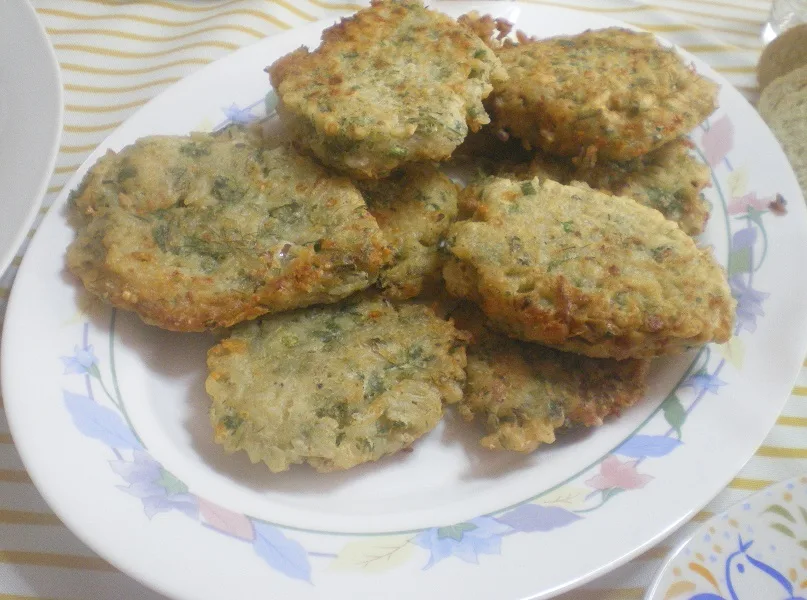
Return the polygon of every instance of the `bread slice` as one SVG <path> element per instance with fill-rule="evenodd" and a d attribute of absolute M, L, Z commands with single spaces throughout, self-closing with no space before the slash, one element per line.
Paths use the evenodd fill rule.
<path fill-rule="evenodd" d="M 778 138 L 792 165 L 802 190 L 807 190 L 807 64 L 789 73 L 774 80 L 762 93 L 758 108 L 760 113 Z"/>
<path fill-rule="evenodd" d="M 807 64 L 807 22 L 788 29 L 771 42 L 763 51 L 759 61 L 757 71 L 760 90 L 764 90 L 773 80 L 794 70 L 799 67 Z"/>

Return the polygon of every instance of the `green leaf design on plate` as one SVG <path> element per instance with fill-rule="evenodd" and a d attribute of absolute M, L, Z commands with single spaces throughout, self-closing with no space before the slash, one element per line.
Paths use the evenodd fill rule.
<path fill-rule="evenodd" d="M 462 539 L 464 532 L 473 530 L 478 527 L 472 523 L 466 523 L 468 522 L 445 527 L 438 528 L 437 533 L 438 539 L 449 538 L 459 541 Z"/>
<path fill-rule="evenodd" d="M 159 480 L 157 483 L 162 487 L 170 494 L 188 493 L 188 487 L 184 483 L 167 471 L 163 469 Z"/>
<path fill-rule="evenodd" d="M 799 545 L 806 550 L 807 550 L 807 540 L 801 540 L 800 542 L 799 540 Z"/>
<path fill-rule="evenodd" d="M 687 417 L 686 412 L 676 394 L 671 394 L 662 405 L 663 414 L 666 420 L 675 431 L 680 441 L 682 434 L 681 428 Z"/>
<path fill-rule="evenodd" d="M 743 247 L 735 250 L 730 253 L 729 264 L 729 277 L 741 273 L 746 273 L 752 271 L 751 256 L 751 249 L 747 247 Z"/>
<path fill-rule="evenodd" d="M 795 517 L 784 507 L 778 504 L 774 504 L 767 507 L 763 512 L 763 514 L 768 513 L 772 513 L 780 516 L 786 519 L 792 523 L 796 523 Z"/>
<path fill-rule="evenodd" d="M 805 523 L 807 524 L 807 511 L 804 507 L 800 506 L 798 506 L 802 518 Z"/>
<path fill-rule="evenodd" d="M 780 532 L 791 538 L 795 538 L 795 535 L 793 531 L 785 525 L 780 523 L 775 523 L 770 525 L 771 528 Z"/>

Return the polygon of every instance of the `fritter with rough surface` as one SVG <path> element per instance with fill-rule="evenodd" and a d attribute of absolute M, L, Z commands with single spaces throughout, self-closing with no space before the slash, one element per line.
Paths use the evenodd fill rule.
<path fill-rule="evenodd" d="M 245 450 L 253 462 L 263 461 L 274 472 L 286 471 L 290 465 L 306 462 L 323 472 L 350 468 L 409 447 L 418 438 L 435 427 L 442 415 L 443 402 L 455 403 L 462 397 L 467 336 L 425 307 L 413 304 L 394 305 L 379 299 L 369 298 L 291 312 L 240 325 L 208 353 L 209 376 L 205 387 L 213 401 L 210 416 L 217 440 L 227 452 Z"/>
<path fill-rule="evenodd" d="M 118 153 L 108 153 L 91 170 L 70 203 L 76 221 L 83 222 L 67 254 L 68 266 L 92 293 L 118 307 L 135 311 L 144 321 L 173 331 L 194 331 L 227 326 L 264 314 L 320 303 L 335 302 L 374 283 L 389 253 L 382 235 L 356 187 L 345 178 L 331 176 L 311 160 L 283 147 L 267 151 L 233 136 L 146 137 Z"/>
<path fill-rule="evenodd" d="M 667 218 L 676 222 L 689 235 L 696 236 L 704 231 L 709 215 L 709 207 L 701 192 L 710 183 L 711 175 L 709 168 L 690 154 L 691 142 L 683 137 L 668 143 L 644 156 L 628 161 L 622 162 L 599 160 L 592 166 L 585 164 L 576 165 L 568 158 L 550 156 L 542 153 L 536 154 L 530 164 L 512 169 L 519 178 L 545 177 L 567 185 L 575 181 L 583 182 L 593 188 L 616 195 L 629 197 L 646 206 L 658 210 Z M 512 168 L 505 167 L 504 174 Z"/>
<path fill-rule="evenodd" d="M 686 133 L 716 109 L 717 85 L 696 73 L 674 50 L 661 46 L 653 35 L 619 28 L 609 28 L 540 40 L 524 39 L 519 43 L 507 43 L 495 51 L 510 76 L 506 82 L 495 84 L 491 105 L 494 128 L 505 130 L 528 146 L 563 156 L 593 156 L 615 160 L 626 160 L 640 156 Z"/>
<path fill-rule="evenodd" d="M 457 185 L 432 165 L 412 165 L 402 172 L 382 180 L 356 182 L 392 251 L 392 260 L 382 270 L 380 281 L 386 296 L 397 300 L 416 297 L 425 288 L 434 287 L 440 280 L 444 258 L 438 246 L 457 214 Z"/>
<path fill-rule="evenodd" d="M 464 190 L 459 202 L 465 211 L 474 211 L 471 220 L 459 221 L 451 226 L 446 242 L 452 255 L 443 270 L 449 292 L 475 301 L 498 328 L 513 337 L 595 357 L 626 359 L 674 354 L 712 341 L 725 342 L 730 338 L 735 306 L 724 272 L 708 249 L 700 249 L 674 222 L 628 198 L 560 184 L 550 180 L 514 181 L 502 178 L 490 178 Z"/>
<path fill-rule="evenodd" d="M 541 444 L 555 442 L 556 430 L 578 424 L 589 426 L 600 425 L 607 416 L 620 414 L 621 410 L 638 402 L 644 395 L 650 361 L 638 359 L 620 361 L 587 357 L 558 351 L 533 343 L 514 340 L 496 332 L 486 325 L 484 315 L 467 303 L 452 314 L 460 328 L 472 332 L 473 338 L 467 349 L 467 382 L 459 410 L 466 420 L 481 419 L 488 434 L 479 443 L 490 450 L 504 449 L 530 453 Z"/>
<path fill-rule="evenodd" d="M 504 79 L 506 75 L 494 53 L 470 30 L 444 14 L 427 9 L 417 0 L 373 0 L 371 7 L 359 11 L 324 32 L 321 45 L 311 53 L 303 47 L 275 62 L 268 70 L 279 99 L 278 114 L 287 122 L 296 141 L 328 165 L 362 178 L 380 178 L 405 163 L 426 160 L 446 160 L 470 131 L 490 121 L 481 101 L 492 91 L 492 82 Z"/>

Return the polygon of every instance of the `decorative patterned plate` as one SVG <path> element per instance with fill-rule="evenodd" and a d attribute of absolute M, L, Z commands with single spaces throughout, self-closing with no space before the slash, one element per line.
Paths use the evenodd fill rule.
<path fill-rule="evenodd" d="M 807 596 L 807 476 L 802 475 L 770 486 L 704 523 L 693 536 L 671 555 L 646 596 L 646 600 L 804 600 Z"/>
<path fill-rule="evenodd" d="M 0 274 L 6 270 L 23 241 L 35 218 L 55 163 L 62 127 L 62 88 L 58 63 L 47 36 L 29 2 L 17 0 L 0 0 L 0 204 L 3 214 L 0 230 Z"/>
<path fill-rule="evenodd" d="M 162 94 L 110 136 L 73 178 L 39 230 L 23 262 L 9 304 L 2 345 L 2 383 L 8 417 L 18 449 L 30 475 L 54 510 L 86 543 L 119 568 L 171 597 L 198 600 L 237 597 L 426 599 L 451 597 L 512 599 L 549 597 L 614 568 L 670 533 L 707 502 L 729 481 L 761 442 L 787 397 L 805 351 L 807 277 L 801 263 L 807 223 L 803 199 L 779 145 L 743 97 L 705 65 L 688 56 L 700 71 L 722 82 L 721 109 L 691 135 L 699 154 L 713 169 L 713 185 L 707 192 L 715 210 L 704 238 L 727 268 L 739 306 L 735 335 L 729 343 L 655 363 L 646 400 L 598 430 L 579 432 L 528 456 L 484 451 L 477 445 L 478 433 L 449 417 L 410 452 L 342 473 L 321 475 L 302 467 L 276 476 L 242 456 L 227 456 L 213 444 L 207 413 L 204 358 L 211 336 L 170 333 L 143 325 L 136 317 L 100 306 L 88 298 L 64 268 L 64 251 L 73 236 L 62 209 L 68 190 L 76 186 L 89 165 L 108 148 L 117 149 L 148 133 L 181 133 L 262 117 L 268 84 L 263 67 L 303 43 L 316 45 L 323 23 L 262 41 L 208 67 Z M 597 15 L 521 4 L 451 2 L 441 7 L 456 16 L 475 8 L 508 18 L 529 33 L 546 36 L 615 24 Z"/>

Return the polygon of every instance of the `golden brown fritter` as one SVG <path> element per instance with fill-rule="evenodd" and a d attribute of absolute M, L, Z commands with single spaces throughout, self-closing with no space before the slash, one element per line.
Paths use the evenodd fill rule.
<path fill-rule="evenodd" d="M 686 133 L 715 110 L 718 85 L 700 76 L 671 49 L 662 47 L 653 35 L 616 28 L 609 28 L 542 40 L 524 39 L 519 44 L 506 44 L 495 51 L 510 75 L 507 82 L 494 84 L 494 95 L 491 103 L 494 128 L 505 130 L 522 141 L 525 145 L 563 156 L 593 156 L 615 160 L 626 160 L 640 156 Z"/>
<path fill-rule="evenodd" d="M 587 357 L 558 351 L 533 343 L 517 341 L 496 332 L 489 327 L 483 314 L 467 302 L 452 314 L 459 328 L 472 332 L 473 338 L 467 349 L 467 380 L 463 399 L 459 405 L 462 416 L 469 421 L 479 416 L 488 433 L 479 443 L 490 450 L 503 449 L 530 453 L 541 444 L 554 442 L 556 429 L 577 424 L 588 426 L 600 425 L 607 416 L 620 414 L 621 410 L 634 404 L 644 396 L 650 361 L 637 359 L 620 361 Z"/>
<path fill-rule="evenodd" d="M 441 418 L 443 402 L 453 403 L 461 400 L 464 378 L 466 335 L 456 330 L 452 323 L 438 318 L 427 308 L 413 304 L 394 305 L 378 298 L 350 299 L 341 304 L 308 308 L 240 325 L 208 353 L 209 376 L 205 386 L 213 401 L 210 413 L 216 440 L 228 452 L 245 450 L 253 462 L 264 461 L 272 472 L 286 471 L 290 465 L 307 462 L 321 472 L 346 469 L 404 449 L 435 426 Z"/>
<path fill-rule="evenodd" d="M 323 33 L 321 46 L 312 52 L 303 47 L 277 61 L 268 69 L 279 99 L 278 113 L 288 124 L 296 141 L 328 165 L 362 178 L 380 178 L 407 162 L 447 159 L 465 137 L 469 129 L 475 130 L 490 120 L 481 102 L 492 90 L 492 82 L 507 77 L 494 53 L 471 31 L 446 15 L 427 9 L 418 0 L 373 0 L 371 7 L 359 11 Z"/>
<path fill-rule="evenodd" d="M 392 251 L 392 261 L 382 269 L 380 281 L 386 296 L 398 300 L 415 297 L 421 293 L 424 287 L 431 287 L 440 282 L 444 258 L 438 247 L 450 225 L 457 217 L 457 186 L 431 164 L 410 166 L 405 170 L 386 179 L 373 181 L 361 181 L 357 184 Z"/>
<path fill-rule="evenodd" d="M 144 321 L 174 331 L 195 331 L 226 326 L 270 312 L 277 312 L 317 303 L 335 302 L 374 283 L 389 252 L 381 233 L 356 187 L 346 179 L 330 175 L 308 158 L 282 147 L 268 151 L 222 137 L 166 137 L 144 139 L 116 154 L 107 154 L 90 172 L 71 205 L 85 222 L 68 251 L 67 264 L 89 291 L 118 307 L 135 311 Z"/>
<path fill-rule="evenodd" d="M 711 175 L 709 168 L 690 154 L 691 142 L 685 138 L 679 138 L 639 158 L 623 162 L 599 160 L 592 166 L 585 163 L 578 165 L 568 158 L 555 157 L 540 153 L 536 154 L 530 164 L 512 169 L 519 178 L 529 179 L 533 177 L 548 178 L 568 185 L 575 181 L 582 182 L 593 188 L 616 195 L 629 197 L 646 206 L 660 211 L 665 217 L 678 223 L 684 232 L 692 236 L 698 235 L 704 231 L 709 215 L 709 207 L 701 192 L 710 182 Z M 505 166 L 504 174 L 512 168 Z"/>
<path fill-rule="evenodd" d="M 537 179 L 519 182 L 501 178 L 491 178 L 467 189 L 461 194 L 460 204 L 474 211 L 472 220 L 457 222 L 450 228 L 446 243 L 453 256 L 446 264 L 443 275 L 450 293 L 476 301 L 496 326 L 511 336 L 594 357 L 645 358 L 680 352 L 712 341 L 723 342 L 730 338 L 735 306 L 724 273 L 708 249 L 698 249 L 692 239 L 655 210 L 643 206 L 630 199 Z"/>

